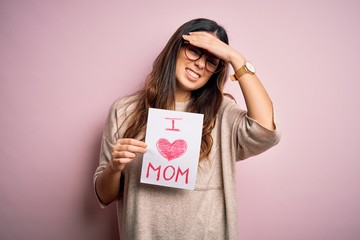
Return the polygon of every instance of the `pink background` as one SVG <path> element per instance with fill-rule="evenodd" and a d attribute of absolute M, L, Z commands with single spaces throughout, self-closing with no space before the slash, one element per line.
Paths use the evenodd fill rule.
<path fill-rule="evenodd" d="M 96 167 L 101 133 L 109 106 L 115 99 L 138 89 L 151 68 L 152 62 L 176 28 L 184 22 L 197 17 L 207 17 L 218 21 L 228 30 L 231 44 L 242 52 L 257 68 L 259 76 L 271 95 L 280 119 L 283 137 L 279 145 L 260 156 L 238 163 L 239 230 L 241 240 L 298 240 L 302 239 L 351 240 L 360 239 L 360 154 L 358 150 L 359 138 L 359 104 L 360 4 L 356 1 L 313 1 L 270 1 L 157 1 L 69 1 L 1 0 L 0 5 L 0 181 L 0 240 L 15 239 L 116 239 L 118 235 L 114 204 L 104 211 L 97 206 L 92 187 L 92 176 Z M 236 83 L 227 82 L 227 89 L 243 104 L 240 90 Z"/>

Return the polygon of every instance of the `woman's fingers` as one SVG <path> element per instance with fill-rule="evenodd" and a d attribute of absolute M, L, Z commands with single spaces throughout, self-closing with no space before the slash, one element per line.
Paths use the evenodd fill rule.
<path fill-rule="evenodd" d="M 112 152 L 112 157 L 113 159 L 122 158 L 132 158 L 136 157 L 136 153 L 135 152 L 125 151 L 116 151 L 116 150 Z"/>
<path fill-rule="evenodd" d="M 143 153 L 147 152 L 146 151 L 147 144 L 142 141 L 141 141 L 134 139 L 127 138 L 123 139 L 119 139 L 116 143 L 117 144 L 113 145 L 111 156 L 112 156 L 111 163 L 111 167 L 115 170 L 122 170 L 126 164 L 130 162 L 135 158 L 137 154 Z"/>
<path fill-rule="evenodd" d="M 117 151 L 127 151 L 137 153 L 143 153 L 147 150 L 146 149 L 147 146 L 145 142 L 134 139 L 119 139 L 114 146 L 114 149 Z"/>
<path fill-rule="evenodd" d="M 232 54 L 234 50 L 228 45 L 217 38 L 214 34 L 200 31 L 201 32 L 190 32 L 189 35 L 183 35 L 183 38 L 188 41 L 189 41 L 189 43 L 195 46 L 206 50 L 219 58 L 224 60 L 224 61 L 228 62 L 230 54 Z"/>

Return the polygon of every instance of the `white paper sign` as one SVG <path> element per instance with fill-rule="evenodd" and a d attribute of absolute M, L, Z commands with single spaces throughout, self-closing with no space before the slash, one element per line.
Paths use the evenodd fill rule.
<path fill-rule="evenodd" d="M 192 113 L 158 109 L 150 108 L 148 116 L 146 135 L 145 141 L 148 146 L 147 151 L 144 155 L 143 160 L 141 178 L 141 182 L 145 183 L 177 188 L 194 190 L 195 186 L 200 150 L 203 122 L 203 114 Z"/>

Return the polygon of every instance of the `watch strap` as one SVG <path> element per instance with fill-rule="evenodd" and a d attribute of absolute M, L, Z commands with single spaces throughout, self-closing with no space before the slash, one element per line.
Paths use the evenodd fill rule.
<path fill-rule="evenodd" d="M 230 77 L 232 81 L 236 81 L 237 80 L 243 75 L 249 72 L 246 67 L 245 65 L 243 66 L 237 70 L 235 71 L 234 75 L 231 75 Z"/>

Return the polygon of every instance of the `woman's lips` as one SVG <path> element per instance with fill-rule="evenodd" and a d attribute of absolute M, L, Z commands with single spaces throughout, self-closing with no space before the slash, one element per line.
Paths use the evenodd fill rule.
<path fill-rule="evenodd" d="M 197 79 L 200 78 L 200 75 L 197 73 L 188 68 L 186 68 L 186 72 L 192 77 Z"/>

